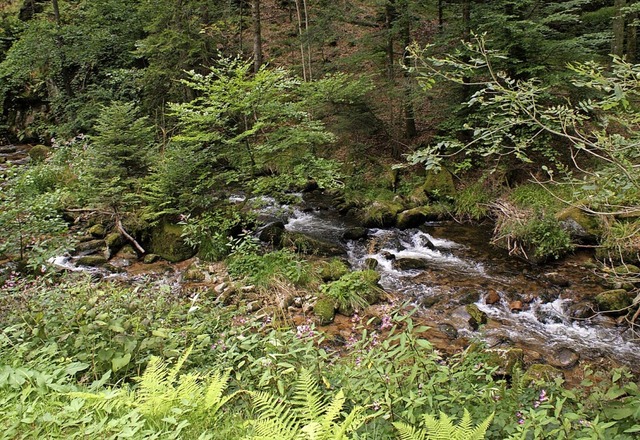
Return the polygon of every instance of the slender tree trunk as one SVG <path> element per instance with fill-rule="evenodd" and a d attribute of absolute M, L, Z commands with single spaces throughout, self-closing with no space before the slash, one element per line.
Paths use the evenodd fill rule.
<path fill-rule="evenodd" d="M 386 57 L 387 77 L 390 82 L 393 83 L 395 79 L 394 70 L 395 57 L 394 48 L 394 24 L 397 18 L 397 11 L 395 6 L 395 0 L 389 0 L 385 6 L 385 27 L 387 32 L 386 51 Z"/>
<path fill-rule="evenodd" d="M 61 18 L 58 0 L 52 0 L 52 6 L 54 14 L 54 19 L 57 27 L 56 44 L 60 52 L 61 62 L 61 73 L 63 85 L 66 95 L 70 97 L 73 97 L 72 79 L 73 73 L 70 66 L 66 63 L 64 51 L 64 41 L 61 32 L 62 25 L 61 22 Z"/>
<path fill-rule="evenodd" d="M 417 136 L 417 131 L 415 119 L 415 114 L 412 97 L 413 93 L 412 80 L 408 70 L 404 69 L 404 94 L 403 99 L 405 130 L 405 137 L 409 139 Z M 411 43 L 411 12 L 407 0 L 402 0 L 402 6 L 401 27 L 403 47 L 404 47 L 403 58 L 403 64 L 406 65 L 410 62 L 407 48 Z"/>
<path fill-rule="evenodd" d="M 438 29 L 439 33 L 442 33 L 444 29 L 444 17 L 443 19 L 444 14 L 443 7 L 444 9 L 443 0 L 438 0 Z"/>
<path fill-rule="evenodd" d="M 305 34 L 307 41 L 307 47 L 308 69 L 308 74 L 310 82 L 313 79 L 312 74 L 312 65 L 311 44 L 309 38 L 309 18 L 307 4 L 307 0 L 302 0 L 303 4 L 304 19 L 305 25 Z"/>
<path fill-rule="evenodd" d="M 253 35 L 254 39 L 253 43 L 254 55 L 254 72 L 258 72 L 263 63 L 262 44 L 261 23 L 260 0 L 253 0 L 252 7 L 253 29 Z"/>
<path fill-rule="evenodd" d="M 303 31 L 302 26 L 302 16 L 300 4 L 300 0 L 295 0 L 295 2 L 298 24 L 298 33 L 300 40 L 300 51 L 302 64 L 303 76 L 304 81 L 307 81 L 306 61 L 304 43 L 302 40 Z"/>
<path fill-rule="evenodd" d="M 626 0 L 614 0 L 615 15 L 612 22 L 613 29 L 613 35 L 611 53 L 621 58 L 624 54 L 625 24 L 625 18 L 622 10 L 626 5 Z"/>
<path fill-rule="evenodd" d="M 471 0 L 462 0 L 462 10 L 463 32 L 463 37 L 464 41 L 469 41 L 471 36 Z"/>
<path fill-rule="evenodd" d="M 55 22 L 58 27 L 62 26 L 61 25 L 61 21 L 59 7 L 58 0 L 52 0 L 52 4 L 54 15 Z"/>
<path fill-rule="evenodd" d="M 635 63 L 637 59 L 637 27 L 635 24 L 638 18 L 638 13 L 634 13 L 629 15 L 628 19 L 627 30 L 627 43 L 625 57 L 627 61 L 631 63 Z"/>

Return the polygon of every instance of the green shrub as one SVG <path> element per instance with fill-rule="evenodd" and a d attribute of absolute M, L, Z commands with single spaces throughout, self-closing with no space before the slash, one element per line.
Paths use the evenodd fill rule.
<path fill-rule="evenodd" d="M 325 294 L 327 298 L 335 301 L 337 307 L 342 314 L 351 315 L 355 311 L 362 310 L 372 303 L 375 303 L 382 292 L 382 289 L 377 284 L 380 278 L 379 274 L 373 270 L 366 270 L 351 272 L 328 284 L 321 286 L 321 291 Z"/>
<path fill-rule="evenodd" d="M 296 254 L 290 250 L 284 249 L 264 254 L 259 254 L 256 249 L 248 251 L 234 251 L 227 261 L 229 274 L 236 279 L 242 279 L 247 283 L 262 287 L 268 287 L 275 281 L 283 279 L 292 283 L 297 286 L 306 286 L 314 280 L 314 276 L 310 264 L 303 260 Z"/>
<path fill-rule="evenodd" d="M 481 220 L 489 215 L 489 203 L 493 200 L 493 196 L 484 186 L 481 182 L 476 182 L 464 188 L 455 195 L 454 206 L 455 204 L 455 214 L 458 218 L 476 220 Z"/>

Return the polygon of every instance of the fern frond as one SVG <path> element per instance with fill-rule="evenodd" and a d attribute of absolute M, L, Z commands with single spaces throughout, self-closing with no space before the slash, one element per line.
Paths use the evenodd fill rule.
<path fill-rule="evenodd" d="M 276 429 L 270 434 L 274 434 L 274 438 L 295 438 L 295 433 L 299 430 L 300 425 L 294 413 L 281 399 L 264 392 L 255 392 L 251 393 L 253 402 L 257 410 L 260 414 L 260 418 L 253 423 L 256 434 L 264 436 L 270 433 L 268 429 Z"/>
<path fill-rule="evenodd" d="M 324 402 L 320 393 L 318 390 L 317 381 L 310 371 L 306 369 L 302 369 L 296 384 L 296 391 L 293 397 L 293 403 L 299 408 L 299 416 L 304 423 L 307 423 L 319 420 L 323 412 Z"/>
<path fill-rule="evenodd" d="M 169 372 L 167 376 L 166 380 L 168 384 L 172 384 L 175 382 L 179 372 L 184 364 L 191 353 L 193 349 L 193 345 L 191 345 L 179 359 L 173 367 Z"/>
<path fill-rule="evenodd" d="M 470 433 L 469 440 L 480 440 L 484 439 L 487 430 L 491 423 L 495 413 L 492 413 L 482 422 Z"/>
<path fill-rule="evenodd" d="M 400 440 L 425 440 L 425 431 L 422 429 L 418 429 L 408 424 L 401 422 L 394 422 L 393 425 L 396 429 L 400 435 Z"/>
<path fill-rule="evenodd" d="M 355 407 L 346 417 L 344 421 L 340 424 L 335 427 L 333 435 L 331 438 L 333 440 L 348 440 L 347 433 L 354 432 L 362 426 L 366 419 L 363 415 L 364 408 L 360 407 Z"/>
<path fill-rule="evenodd" d="M 323 426 L 327 431 L 332 423 L 337 419 L 341 412 L 345 401 L 344 393 L 341 389 L 334 397 L 329 404 L 322 418 L 323 422 Z"/>

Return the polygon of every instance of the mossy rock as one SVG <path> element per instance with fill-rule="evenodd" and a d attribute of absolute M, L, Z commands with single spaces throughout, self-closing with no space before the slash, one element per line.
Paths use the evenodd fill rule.
<path fill-rule="evenodd" d="M 152 264 L 156 262 L 160 259 L 160 256 L 159 256 L 155 254 L 148 254 L 144 256 L 143 263 L 146 264 Z"/>
<path fill-rule="evenodd" d="M 101 266 L 107 263 L 107 259 L 103 256 L 91 255 L 81 257 L 76 260 L 76 264 L 80 266 L 88 266 L 92 267 Z"/>
<path fill-rule="evenodd" d="M 437 211 L 430 206 L 422 206 L 419 207 L 403 211 L 398 214 L 396 224 L 399 229 L 415 228 L 423 224 L 427 221 L 432 221 L 436 220 L 441 216 Z"/>
<path fill-rule="evenodd" d="M 395 201 L 376 201 L 364 209 L 360 210 L 360 216 L 363 226 L 369 228 L 374 227 L 390 227 L 395 225 L 397 214 L 405 208 L 401 202 L 393 200 Z"/>
<path fill-rule="evenodd" d="M 40 144 L 32 147 L 29 151 L 29 155 L 31 159 L 35 162 L 39 162 L 44 161 L 51 153 L 51 149 L 48 147 Z"/>
<path fill-rule="evenodd" d="M 283 247 L 292 247 L 297 251 L 304 254 L 309 254 L 328 257 L 345 255 L 345 251 L 340 245 L 314 238 L 299 232 L 285 231 L 282 240 Z"/>
<path fill-rule="evenodd" d="M 556 216 L 557 220 L 563 223 L 565 229 L 575 238 L 592 239 L 599 236 L 602 232 L 602 228 L 601 225 L 596 217 L 588 214 L 576 207 L 571 206 L 559 212 Z"/>
<path fill-rule="evenodd" d="M 640 274 L 640 269 L 638 266 L 630 264 L 625 264 L 627 265 L 621 265 L 614 268 L 613 267 L 613 272 L 617 275 L 635 275 Z"/>
<path fill-rule="evenodd" d="M 498 368 L 496 372 L 501 375 L 512 375 L 516 369 L 521 369 L 524 363 L 524 350 L 517 348 L 510 348 L 506 349 L 490 349 L 485 351 L 488 356 L 487 363 L 491 366 Z"/>
<path fill-rule="evenodd" d="M 320 277 L 324 282 L 328 282 L 335 281 L 339 279 L 344 275 L 349 272 L 348 266 L 340 259 L 335 258 L 328 261 L 323 262 L 320 268 L 319 273 Z"/>
<path fill-rule="evenodd" d="M 152 230 L 149 251 L 160 256 L 162 258 L 173 263 L 186 260 L 194 256 L 198 251 L 187 244 L 182 237 L 183 230 L 182 226 L 173 224 L 167 222 L 163 222 Z"/>
<path fill-rule="evenodd" d="M 428 173 L 423 186 L 423 191 L 431 198 L 436 200 L 447 197 L 453 198 L 457 193 L 452 175 L 447 169 L 442 169 L 437 172 L 430 172 Z"/>
<path fill-rule="evenodd" d="M 477 329 L 481 325 L 485 325 L 488 320 L 486 313 L 481 311 L 475 303 L 465 305 L 465 309 L 471 317 L 472 322 L 470 324 L 472 328 Z"/>
<path fill-rule="evenodd" d="M 526 371 L 523 376 L 523 382 L 527 385 L 532 383 L 537 384 L 542 384 L 546 383 L 553 382 L 557 379 L 564 379 L 562 372 L 558 369 L 550 365 L 544 364 L 532 364 Z"/>
<path fill-rule="evenodd" d="M 344 231 L 342 235 L 342 239 L 347 240 L 358 240 L 366 238 L 368 234 L 368 229 L 363 227 L 353 227 Z"/>
<path fill-rule="evenodd" d="M 105 242 L 107 247 L 115 253 L 119 249 L 125 244 L 125 240 L 123 236 L 116 232 L 108 234 L 105 238 Z"/>
<path fill-rule="evenodd" d="M 193 282 L 202 282 L 206 280 L 206 275 L 202 269 L 196 264 L 192 263 L 186 270 L 183 275 L 183 280 Z"/>
<path fill-rule="evenodd" d="M 335 315 L 335 302 L 327 297 L 320 297 L 316 302 L 314 309 L 314 313 L 317 317 L 320 325 L 327 325 L 333 322 Z"/>
<path fill-rule="evenodd" d="M 101 224 L 96 224 L 89 228 L 88 232 L 92 237 L 99 238 L 104 238 L 106 235 L 106 231 L 105 227 Z"/>
<path fill-rule="evenodd" d="M 258 232 L 258 237 L 261 241 L 272 244 L 273 246 L 278 247 L 282 244 L 282 239 L 285 229 L 285 224 L 281 221 L 275 221 L 267 224 L 261 228 Z"/>
<path fill-rule="evenodd" d="M 98 240 L 91 240 L 83 242 L 77 243 L 75 246 L 75 252 L 78 254 L 82 254 L 87 255 L 92 253 L 96 253 L 103 250 L 105 246 L 105 240 L 96 239 Z"/>
<path fill-rule="evenodd" d="M 623 289 L 615 289 L 600 293 L 595 298 L 595 300 L 600 310 L 600 311 L 609 312 L 621 311 L 632 305 L 634 296 L 625 290 Z"/>

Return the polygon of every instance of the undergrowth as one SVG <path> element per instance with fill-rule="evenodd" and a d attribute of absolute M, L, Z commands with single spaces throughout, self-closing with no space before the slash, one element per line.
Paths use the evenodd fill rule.
<path fill-rule="evenodd" d="M 279 418 L 292 425 L 299 438 L 332 438 L 375 439 L 401 438 L 396 426 L 419 434 L 426 415 L 447 422 L 447 430 L 479 423 L 494 415 L 484 437 L 490 439 L 633 439 L 640 430 L 640 391 L 635 377 L 621 369 L 600 376 L 587 371 L 582 386 L 569 390 L 560 381 L 533 381 L 517 370 L 506 379 L 480 348 L 449 357 L 442 357 L 422 335 L 426 329 L 415 325 L 406 306 L 386 305 L 383 318 L 369 321 L 354 315 L 351 328 L 343 340 L 330 340 L 310 323 L 291 328 L 267 316 L 246 315 L 215 303 L 215 294 L 174 291 L 149 278 L 130 285 L 94 281 L 86 277 L 70 276 L 53 285 L 45 280 L 7 284 L 0 293 L 0 405 L 0 438 L 164 438 L 209 439 L 278 438 L 260 435 L 259 426 L 276 426 Z M 262 404 L 248 397 L 263 396 Z"/>

